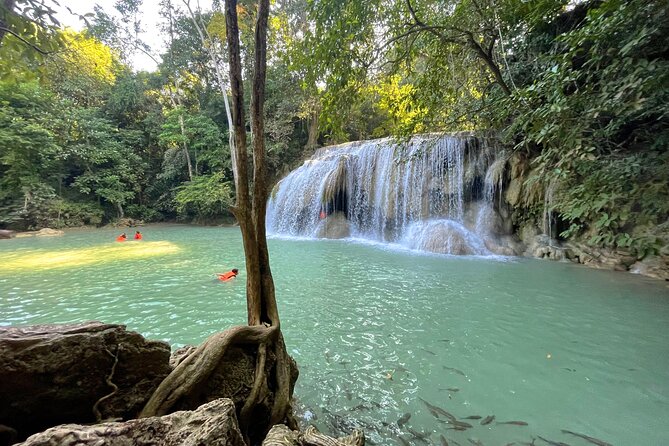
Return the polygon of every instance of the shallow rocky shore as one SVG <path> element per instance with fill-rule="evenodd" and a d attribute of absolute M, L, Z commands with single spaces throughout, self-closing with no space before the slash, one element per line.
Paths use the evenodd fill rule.
<path fill-rule="evenodd" d="M 126 330 L 125 326 L 94 321 L 80 324 L 45 325 L 0 328 L 0 446 L 10 445 L 22 441 L 24 446 L 51 445 L 114 445 L 123 446 L 146 445 L 246 445 L 238 424 L 236 411 L 243 405 L 255 372 L 255 363 L 244 349 L 234 349 L 223 357 L 219 368 L 200 396 L 206 403 L 160 417 L 137 418 L 150 396 L 172 369 L 193 348 L 182 348 L 170 355 L 170 346 L 164 342 L 147 340 L 138 333 Z M 312 428 L 303 432 L 293 431 L 288 435 L 251 438 L 252 443 L 274 445 L 364 445 L 364 435 L 358 431 L 351 436 L 337 440 L 323 435 Z M 291 391 L 297 376 L 297 370 L 293 363 Z"/>

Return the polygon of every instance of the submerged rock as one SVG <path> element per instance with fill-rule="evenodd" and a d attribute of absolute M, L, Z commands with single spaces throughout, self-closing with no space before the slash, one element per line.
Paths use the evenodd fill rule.
<path fill-rule="evenodd" d="M 629 270 L 631 273 L 643 275 L 663 280 L 669 280 L 669 257 L 655 256 L 652 256 L 645 258 L 641 261 L 636 262 L 630 266 Z"/>
<path fill-rule="evenodd" d="M 425 251 L 443 254 L 462 255 L 489 255 L 490 253 L 486 248 L 482 239 L 476 234 L 466 228 L 462 225 L 452 220 L 434 220 L 417 222 L 410 226 L 403 243 L 410 248 Z"/>
<path fill-rule="evenodd" d="M 89 426 L 73 424 L 61 425 L 32 436 L 25 441 L 21 446 L 50 446 L 54 445 L 67 446 L 95 446 L 107 444 L 118 446 L 160 445 L 165 446 L 246 446 L 238 426 L 234 403 L 228 399 L 217 399 L 192 411 L 181 411 L 165 416 L 131 420 L 126 422 L 113 422 Z"/>
<path fill-rule="evenodd" d="M 345 238 L 350 236 L 350 223 L 347 219 L 345 214 L 341 212 L 338 212 L 328 216 L 321 221 L 316 229 L 316 237 L 322 238 L 337 239 Z"/>
<path fill-rule="evenodd" d="M 40 237 L 60 236 L 64 235 L 64 231 L 60 230 L 57 230 L 49 228 L 43 228 L 38 231 L 34 231 L 18 233 L 16 236 L 18 238 L 35 236 Z"/>
<path fill-rule="evenodd" d="M 157 386 L 169 372 L 170 346 L 163 342 L 146 340 L 140 334 L 126 330 L 122 325 L 89 322 L 80 324 L 46 325 L 0 328 L 0 423 L 16 430 L 20 439 L 54 425 L 71 422 L 84 423 L 93 422 L 97 419 L 128 419 L 136 416 Z"/>

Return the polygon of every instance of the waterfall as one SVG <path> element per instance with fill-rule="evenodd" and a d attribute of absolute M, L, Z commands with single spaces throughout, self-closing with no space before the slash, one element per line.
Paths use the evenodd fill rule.
<path fill-rule="evenodd" d="M 500 226 L 494 200 L 495 191 L 501 186 L 506 159 L 498 159 L 494 149 L 481 140 L 469 135 L 421 135 L 404 142 L 387 139 L 349 143 L 320 149 L 312 157 L 277 184 L 272 192 L 267 213 L 267 227 L 270 234 L 334 238 L 351 237 L 400 244 L 409 248 L 441 253 L 487 255 L 492 254 L 487 246 Z"/>

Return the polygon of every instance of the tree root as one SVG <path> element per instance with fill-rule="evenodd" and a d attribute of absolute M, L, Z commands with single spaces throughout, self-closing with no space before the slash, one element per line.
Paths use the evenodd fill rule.
<path fill-rule="evenodd" d="M 267 395 L 268 391 L 266 383 L 266 375 L 265 368 L 267 352 L 267 344 L 263 343 L 258 346 L 256 369 L 254 383 L 253 387 L 242 408 L 240 411 L 239 418 L 240 429 L 244 436 L 247 444 L 251 444 L 247 435 L 252 412 L 254 407 L 261 399 L 261 394 L 263 400 Z"/>
<path fill-rule="evenodd" d="M 118 363 L 119 354 L 121 349 L 121 344 L 117 345 L 116 354 L 112 353 L 109 349 L 105 349 L 108 354 L 114 358 L 114 361 L 110 373 L 106 378 L 107 385 L 111 387 L 113 391 L 97 400 L 92 409 L 94 414 L 96 418 L 96 422 L 98 423 L 102 422 L 102 414 L 98 408 L 101 403 L 106 400 L 110 398 L 118 392 L 118 387 L 112 380 L 115 373 L 115 369 Z"/>
<path fill-rule="evenodd" d="M 218 365 L 228 349 L 233 346 L 240 345 L 265 344 L 274 340 L 280 332 L 278 327 L 267 327 L 263 325 L 237 326 L 211 336 L 192 353 L 175 367 L 154 392 L 139 415 L 140 418 L 165 415 L 171 411 L 179 402 L 183 398 L 194 392 L 206 382 Z"/>
<path fill-rule="evenodd" d="M 290 406 L 290 375 L 289 360 L 282 334 L 279 332 L 279 337 L 274 345 L 276 358 L 276 371 L 277 387 L 275 393 L 275 397 L 270 420 L 270 425 L 274 425 L 286 421 L 290 429 L 297 429 L 297 423 L 292 414 Z"/>

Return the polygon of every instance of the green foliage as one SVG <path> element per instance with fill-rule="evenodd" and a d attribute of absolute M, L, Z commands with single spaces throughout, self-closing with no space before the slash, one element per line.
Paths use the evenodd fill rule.
<path fill-rule="evenodd" d="M 98 205 L 91 203 L 87 203 L 73 202 L 65 200 L 55 200 L 51 205 L 49 209 L 49 221 L 42 225 L 54 228 L 76 227 L 87 226 L 98 226 L 102 223 L 104 215 L 104 210 Z"/>
<path fill-rule="evenodd" d="M 0 80 L 11 82 L 35 80 L 36 69 L 46 56 L 50 56 L 62 48 L 62 33 L 58 32 L 59 23 L 56 17 L 56 12 L 49 1 L 37 0 L 5 0 L 0 3 L 0 53 Z"/>
<path fill-rule="evenodd" d="M 58 33 L 63 47 L 57 54 L 46 56 L 43 65 L 40 69 L 42 83 L 62 97 L 70 99 L 80 106 L 100 106 L 108 95 L 111 88 L 115 82 L 116 74 L 119 69 L 118 57 L 110 48 L 85 33 L 76 33 L 70 30 L 66 30 Z"/>
<path fill-rule="evenodd" d="M 144 222 L 158 222 L 164 220 L 164 215 L 153 208 L 143 205 L 131 204 L 126 207 L 126 215 L 134 219 L 140 220 Z"/>
<path fill-rule="evenodd" d="M 176 206 L 177 211 L 181 217 L 207 218 L 222 214 L 233 204 L 232 192 L 230 184 L 224 180 L 222 173 L 215 173 L 211 175 L 203 175 L 196 178 L 191 182 L 188 182 L 178 187 L 175 198 Z"/>
<path fill-rule="evenodd" d="M 507 110 L 519 110 L 506 132 L 520 142 L 516 147 L 538 152 L 534 162 L 545 185 L 554 182 L 559 185 L 559 193 L 553 206 L 571 225 L 562 235 L 568 238 L 584 234 L 592 244 L 631 248 L 636 252 L 644 253 L 657 251 L 656 237 L 636 234 L 635 227 L 661 224 L 669 215 L 669 152 L 669 129 L 666 103 L 669 99 L 669 62 L 662 54 L 669 28 L 662 16 L 664 2 L 608 1 L 589 11 L 584 24 L 555 38 L 552 52 L 544 53 L 540 62 L 544 68 L 534 82 L 518 91 Z"/>

